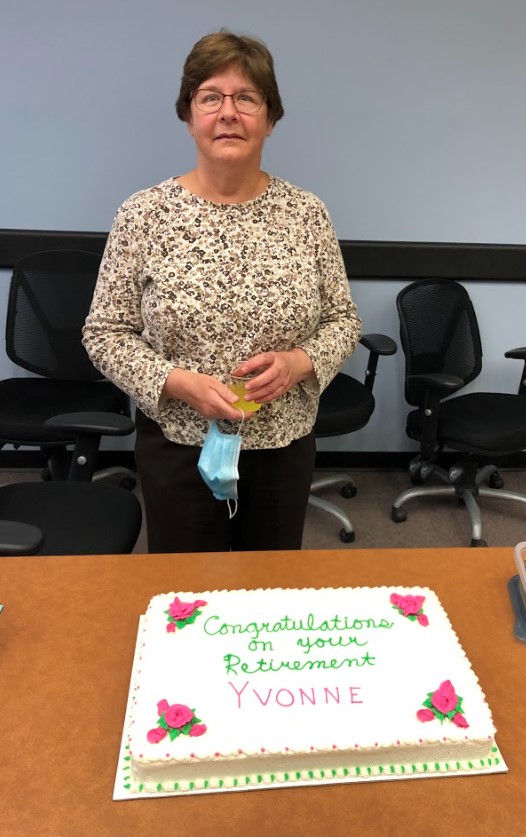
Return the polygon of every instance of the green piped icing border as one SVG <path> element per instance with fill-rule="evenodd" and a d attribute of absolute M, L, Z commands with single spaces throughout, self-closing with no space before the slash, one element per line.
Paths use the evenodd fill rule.
<path fill-rule="evenodd" d="M 129 746 L 125 745 L 126 754 L 123 759 L 123 787 L 132 794 L 172 794 L 176 795 L 193 792 L 220 790 L 232 790 L 237 788 L 262 787 L 270 788 L 290 785 L 297 782 L 303 784 L 312 781 L 316 783 L 336 783 L 348 781 L 366 781 L 372 778 L 388 779 L 394 776 L 412 777 L 416 778 L 436 774 L 440 776 L 479 771 L 497 769 L 503 760 L 497 745 L 492 745 L 490 757 L 472 760 L 450 761 L 405 765 L 392 763 L 367 766 L 354 766 L 326 769 L 305 769 L 301 771 L 245 774 L 220 778 L 197 779 L 187 782 L 141 783 L 134 787 L 131 775 L 130 757 L 128 753 Z"/>

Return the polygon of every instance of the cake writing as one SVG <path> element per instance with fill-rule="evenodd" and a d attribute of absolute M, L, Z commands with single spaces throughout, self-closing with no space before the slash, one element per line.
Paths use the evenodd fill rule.
<path fill-rule="evenodd" d="M 248 674 L 277 672 L 285 669 L 290 671 L 317 670 L 337 670 L 343 667 L 359 667 L 376 665 L 376 658 L 366 652 L 360 657 L 324 660 L 325 659 L 295 660 L 284 660 L 274 661 L 274 659 L 266 660 L 262 658 L 252 664 L 245 662 L 236 654 L 226 654 L 224 658 L 226 673 L 238 674 L 242 672 Z"/>
<path fill-rule="evenodd" d="M 293 706 L 313 706 L 332 703 L 338 704 L 342 703 L 359 704 L 364 703 L 360 695 L 361 687 L 351 686 L 345 688 L 341 687 L 299 688 L 293 691 L 284 687 L 277 689 L 270 688 L 262 695 L 256 688 L 250 687 L 250 681 L 247 680 L 242 688 L 238 689 L 233 682 L 228 681 L 228 685 L 232 688 L 237 697 L 237 708 L 241 709 L 251 702 L 257 701 L 263 707 L 273 704 L 286 708 Z"/>
<path fill-rule="evenodd" d="M 359 650 L 370 643 L 365 631 L 391 630 L 395 624 L 386 619 L 362 618 L 335 615 L 327 619 L 319 619 L 312 612 L 303 617 L 294 619 L 287 615 L 274 622 L 266 622 L 230 623 L 222 621 L 218 615 L 210 615 L 203 624 L 203 630 L 209 636 L 239 636 L 248 639 L 247 650 L 251 652 L 274 652 L 273 642 L 268 639 L 268 635 L 288 633 L 299 633 L 303 635 L 295 639 L 295 643 L 304 655 L 309 655 L 313 649 L 342 649 L 354 646 Z M 353 656 L 337 657 L 326 659 L 273 659 L 244 660 L 236 653 L 228 653 L 223 656 L 226 674 L 249 674 L 277 672 L 285 669 L 289 671 L 336 670 L 346 667 L 366 667 L 376 665 L 376 657 L 367 650 Z M 320 632 L 323 636 L 312 636 Z"/>
<path fill-rule="evenodd" d="M 220 616 L 214 615 L 209 616 L 204 623 L 204 631 L 209 635 L 246 634 L 253 639 L 258 639 L 261 634 L 268 633 L 268 634 L 285 632 L 318 632 L 359 631 L 369 629 L 391 629 L 394 623 L 382 618 L 378 620 L 371 618 L 357 618 L 343 617 L 336 615 L 328 619 L 317 620 L 314 614 L 310 613 L 306 618 L 294 619 L 286 615 L 274 623 L 266 622 L 258 623 L 254 621 L 244 624 L 232 624 L 225 622 L 219 625 L 211 623 L 221 622 Z"/>

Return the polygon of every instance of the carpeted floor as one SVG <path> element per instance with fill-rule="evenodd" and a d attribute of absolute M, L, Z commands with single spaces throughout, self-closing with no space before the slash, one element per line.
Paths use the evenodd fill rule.
<path fill-rule="evenodd" d="M 318 495 L 340 507 L 350 517 L 356 533 L 355 542 L 343 544 L 339 536 L 341 524 L 335 517 L 312 506 L 308 508 L 303 544 L 303 549 L 347 549 L 364 548 L 469 546 L 471 538 L 470 526 L 467 511 L 456 498 L 429 498 L 412 500 L 406 507 L 408 514 L 406 522 L 395 524 L 390 517 L 392 503 L 399 493 L 411 486 L 406 472 L 365 470 L 353 472 L 352 476 L 358 490 L 354 498 L 346 499 L 341 496 L 338 487 L 322 490 Z M 510 546 L 526 539 L 526 503 L 489 498 L 479 498 L 479 505 L 482 514 L 483 536 L 489 546 Z M 526 471 L 502 471 L 506 489 L 526 494 Z M 39 479 L 38 472 L 22 471 L 12 472 L 0 471 L 0 485 L 16 480 Z M 146 533 L 144 524 L 134 552 L 146 552 Z"/>
<path fill-rule="evenodd" d="M 303 542 L 303 548 L 364 548 L 469 546 L 471 538 L 469 518 L 465 507 L 455 498 L 421 498 L 412 500 L 405 506 L 408 516 L 404 523 L 394 523 L 391 519 L 391 506 L 397 495 L 411 486 L 407 472 L 366 470 L 353 473 L 353 479 L 358 489 L 356 496 L 349 500 L 340 497 L 338 488 L 324 491 L 322 497 L 335 503 L 349 514 L 356 533 L 355 541 L 350 544 L 341 543 L 339 537 L 340 524 L 338 520 L 315 508 L 309 507 Z M 508 546 L 526 539 L 526 503 L 490 498 L 479 498 L 478 503 L 482 517 L 482 535 L 489 546 Z M 526 471 L 501 471 L 506 489 L 526 494 Z"/>

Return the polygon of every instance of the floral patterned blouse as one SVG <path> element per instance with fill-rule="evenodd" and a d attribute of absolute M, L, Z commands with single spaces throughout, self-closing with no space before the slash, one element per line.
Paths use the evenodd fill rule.
<path fill-rule="evenodd" d="M 360 321 L 351 297 L 338 241 L 323 203 L 315 196 L 273 176 L 264 194 L 241 204 L 216 204 L 193 195 L 173 178 L 130 197 L 120 207 L 110 231 L 91 307 L 84 329 L 83 342 L 95 366 L 136 401 L 141 410 L 157 422 L 168 439 L 186 445 L 202 445 L 209 421 L 180 399 L 161 400 L 161 391 L 168 373 L 176 367 L 212 375 L 223 381 L 239 362 L 261 352 L 302 348 L 310 356 L 317 379 L 302 383 L 272 402 L 264 405 L 242 429 L 244 448 L 280 448 L 309 433 L 315 422 L 319 396 L 354 349 L 360 334 Z M 222 432 L 238 432 L 238 422 L 220 421 Z"/>

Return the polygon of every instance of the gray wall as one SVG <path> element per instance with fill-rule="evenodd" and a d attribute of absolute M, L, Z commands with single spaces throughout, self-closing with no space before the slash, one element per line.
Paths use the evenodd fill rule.
<path fill-rule="evenodd" d="M 165 0 L 91 0 L 4 0 L 0 13 L 0 227 L 59 230 L 107 230 L 117 205 L 131 193 L 193 166 L 193 144 L 173 110 L 182 64 L 191 45 L 202 35 L 222 26 L 262 37 L 273 51 L 286 114 L 265 147 L 264 166 L 269 170 L 317 193 L 327 203 L 340 239 L 526 243 L 526 4 L 521 0 L 330 0 L 326 3 L 298 0 L 251 4 L 243 0 L 177 2 Z M 481 321 L 487 367 L 476 388 L 516 389 L 519 365 L 503 359 L 504 350 L 526 343 L 519 319 L 525 292 L 521 283 L 472 282 L 468 285 Z M 326 441 L 320 448 L 399 451 L 412 448 L 403 432 L 402 356 L 383 360 L 379 371 L 376 413 L 368 427 L 347 439 Z M 398 334 L 393 298 L 403 282 L 353 280 L 352 289 L 367 330 Z M 8 271 L 0 271 L 0 322 L 4 320 Z M 346 364 L 351 371 L 361 371 L 363 358 L 360 352 Z M 0 377 L 15 373 L 0 351 Z"/>

